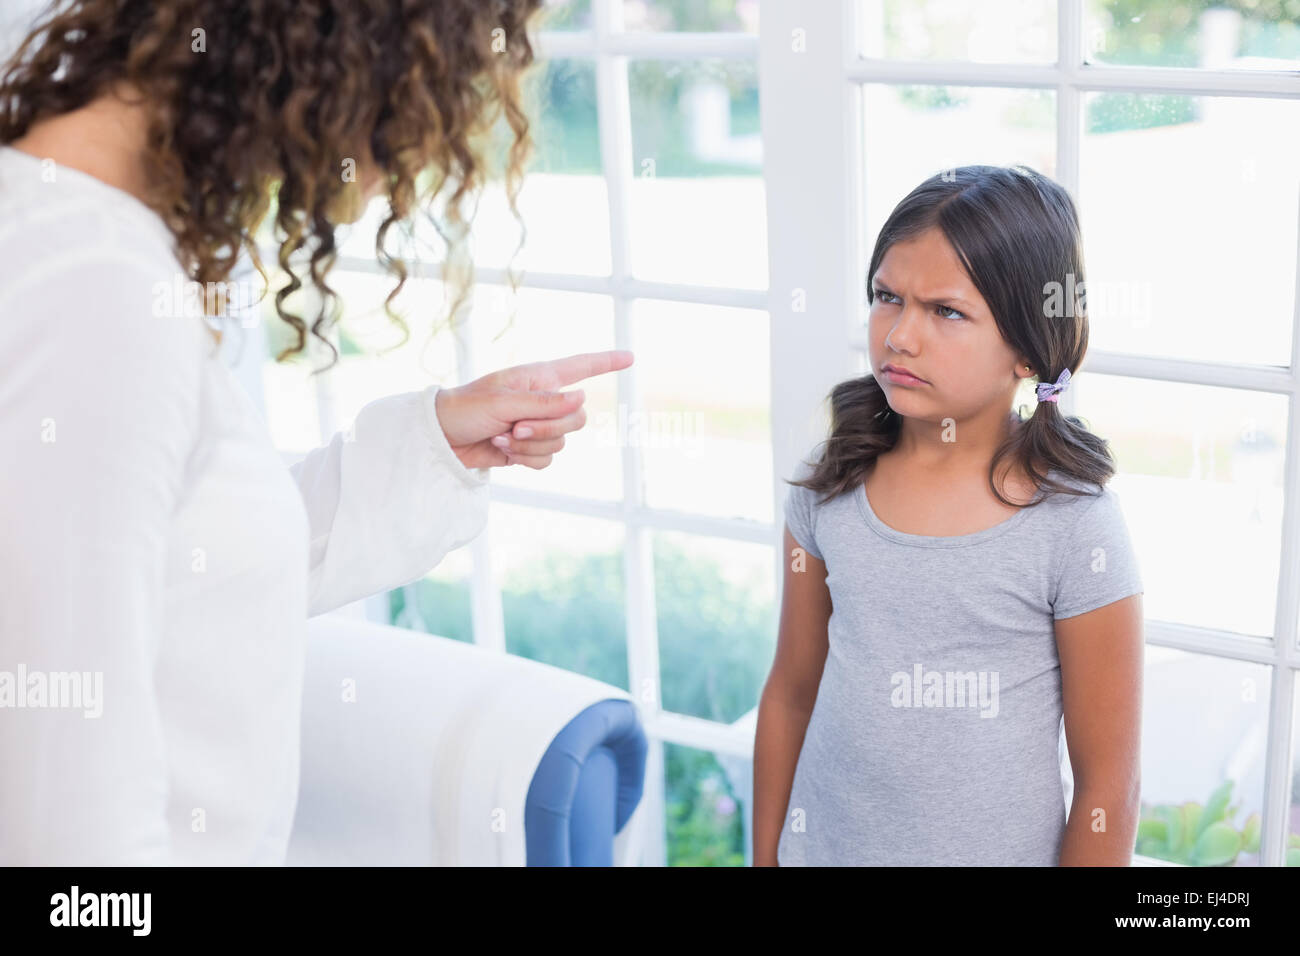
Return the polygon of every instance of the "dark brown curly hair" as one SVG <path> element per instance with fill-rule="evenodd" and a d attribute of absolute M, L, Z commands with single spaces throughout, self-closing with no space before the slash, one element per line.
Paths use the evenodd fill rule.
<path fill-rule="evenodd" d="M 44 118 L 75 110 L 124 83 L 143 94 L 149 123 L 144 165 L 151 191 L 146 203 L 164 219 L 176 239 L 176 255 L 192 281 L 224 284 L 245 249 L 266 283 L 254 236 L 274 205 L 274 234 L 287 283 L 275 293 L 276 313 L 297 333 L 297 344 L 276 356 L 280 361 L 305 350 L 307 324 L 283 304 L 307 279 L 321 298 L 311 331 L 339 355 L 321 331 L 338 318 L 340 302 L 325 280 L 338 255 L 328 211 L 358 201 L 360 185 L 340 173 L 364 156 L 381 178 L 390 208 L 375 237 L 376 258 L 398 281 L 383 304 L 389 317 L 410 334 L 391 305 L 407 279 L 406 255 L 389 253 L 385 241 L 393 224 L 408 226 L 416 213 L 427 215 L 447 247 L 443 276 L 456 293 L 447 313 L 453 322 L 472 285 L 473 269 L 462 254 L 470 223 L 461 206 L 491 177 L 495 127 L 502 114 L 513 138 L 506 148 L 504 178 L 510 208 L 524 235 L 516 201 L 533 144 L 521 84 L 535 54 L 526 29 L 541 0 L 101 0 L 54 0 L 0 74 L 0 143 L 10 144 Z M 434 212 L 440 194 L 442 223 Z"/>

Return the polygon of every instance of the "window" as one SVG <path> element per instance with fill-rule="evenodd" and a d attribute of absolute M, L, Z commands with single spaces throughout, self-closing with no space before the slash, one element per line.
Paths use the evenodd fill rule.
<path fill-rule="evenodd" d="M 834 383 L 868 370 L 861 287 L 875 232 L 894 204 L 926 175 L 955 164 L 1024 162 L 1058 179 L 1077 199 L 1084 227 L 1093 331 L 1086 372 L 1061 403 L 1112 442 L 1121 492 L 1147 584 L 1148 707 L 1144 724 L 1144 821 L 1225 795 L 1236 811 L 1203 847 L 1164 847 L 1145 823 L 1143 854 L 1190 864 L 1220 862 L 1277 865 L 1300 852 L 1293 779 L 1300 628 L 1300 429 L 1297 425 L 1297 214 L 1300 208 L 1300 26 L 1293 15 L 1206 10 L 1195 0 L 1144 4 L 1138 17 L 1116 0 L 998 0 L 976 5 L 940 0 L 844 0 L 834 3 L 572 0 L 555 6 L 539 45 L 542 142 L 520 200 L 529 238 L 515 263 L 528 270 L 517 298 L 504 285 L 518 230 L 500 195 L 485 193 L 474 231 L 479 284 L 464 333 L 424 343 L 443 291 L 431 278 L 407 282 L 412 343 L 376 358 L 366 353 L 398 340 L 377 306 L 390 282 L 373 263 L 364 224 L 335 273 L 348 305 L 337 368 L 307 381 L 300 368 L 266 367 L 268 419 L 284 451 L 304 451 L 340 428 L 372 397 L 441 380 L 451 385 L 517 362 L 620 346 L 638 353 L 632 370 L 587 384 L 589 422 L 550 469 L 498 471 L 488 532 L 416 584 L 369 604 L 379 618 L 543 660 L 628 688 L 640 703 L 652 743 L 646 777 L 647 865 L 747 862 L 754 711 L 775 643 L 784 480 L 826 431 L 820 403 Z"/>

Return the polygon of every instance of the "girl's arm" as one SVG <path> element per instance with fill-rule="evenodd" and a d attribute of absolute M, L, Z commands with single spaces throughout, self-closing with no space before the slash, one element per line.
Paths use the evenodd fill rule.
<path fill-rule="evenodd" d="M 785 566 L 780 625 L 774 663 L 762 693 L 757 718 L 754 756 L 753 861 L 756 866 L 777 866 L 777 849 L 790 795 L 795 769 L 817 693 L 828 650 L 828 623 L 832 609 L 824 562 L 802 549 L 787 527 L 784 532 Z"/>
<path fill-rule="evenodd" d="M 1091 611 L 1054 622 L 1060 662 L 1065 729 L 1074 782 L 1072 805 L 1059 857 L 1059 865 L 1129 866 L 1135 844 L 1140 804 L 1140 752 L 1143 660 L 1143 615 L 1141 594 L 1136 594 Z"/>

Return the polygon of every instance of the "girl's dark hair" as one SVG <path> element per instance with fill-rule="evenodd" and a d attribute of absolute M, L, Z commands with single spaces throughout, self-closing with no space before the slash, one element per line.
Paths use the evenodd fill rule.
<path fill-rule="evenodd" d="M 869 302 L 875 301 L 871 280 L 890 246 L 937 226 L 956 251 L 972 281 L 989 306 L 1003 339 L 1030 360 L 1040 381 L 1054 383 L 1066 367 L 1076 376 L 1087 352 L 1088 331 L 1081 236 L 1076 209 L 1067 191 L 1053 180 L 1025 166 L 1004 167 L 973 165 L 944 171 L 925 180 L 898 204 L 880 230 L 867 275 L 866 292 Z M 1117 470 L 1106 441 L 1091 432 L 1081 419 L 1065 415 L 1054 402 L 1042 401 L 1030 413 L 1013 432 L 996 450 L 987 476 L 994 495 L 1006 505 L 1023 506 L 1004 497 L 994 479 L 1004 458 L 1020 465 L 1040 491 L 1030 506 L 1055 493 L 1080 495 L 1098 493 Z M 896 445 L 902 417 L 893 411 L 873 374 L 836 384 L 830 394 L 831 424 L 822 455 L 806 479 L 787 482 L 821 493 L 823 502 L 861 484 L 878 456 Z M 1048 478 L 1052 468 L 1074 481 L 1098 486 L 1096 493 Z"/>
<path fill-rule="evenodd" d="M 516 199 L 533 145 L 521 82 L 535 58 L 527 27 L 543 0 L 126 0 L 52 0 L 44 15 L 0 73 L 0 143 L 10 144 L 40 120 L 75 110 L 124 83 L 141 90 L 148 110 L 148 137 L 144 157 L 152 193 L 146 203 L 164 219 L 175 237 L 177 255 L 191 280 L 221 285 L 229 278 L 243 249 L 266 279 L 253 236 L 273 204 L 279 262 L 289 281 L 275 296 L 276 313 L 296 331 L 297 345 L 280 353 L 279 360 L 304 351 L 307 323 L 284 308 L 284 298 L 310 282 L 322 301 L 310 331 L 337 352 L 320 330 L 340 304 L 325 280 L 338 254 L 329 211 L 357 198 L 359 186 L 345 173 L 368 145 L 390 206 L 374 240 L 377 259 L 397 281 L 384 310 L 406 332 L 405 324 L 390 306 L 408 277 L 403 260 L 386 249 L 385 238 L 396 223 L 404 235 L 415 213 L 425 213 L 449 249 L 444 262 L 463 260 L 468 223 L 460 205 L 483 184 L 494 156 L 493 124 L 503 114 L 512 138 L 505 159 L 506 194 L 517 222 Z M 455 300 L 448 312 L 454 317 L 472 282 L 472 269 L 443 267 Z M 305 249 L 311 260 L 298 267 L 289 258 Z M 445 227 L 434 214 L 441 193 Z"/>

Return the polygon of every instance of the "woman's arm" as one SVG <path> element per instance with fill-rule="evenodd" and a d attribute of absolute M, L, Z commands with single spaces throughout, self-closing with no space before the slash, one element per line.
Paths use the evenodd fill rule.
<path fill-rule="evenodd" d="M 785 565 L 780 625 L 774 663 L 762 693 L 757 719 L 754 756 L 753 861 L 755 866 L 776 866 L 778 845 L 785 818 L 799 754 L 818 691 L 828 649 L 828 623 L 832 609 L 824 562 L 802 549 L 787 527 L 784 532 Z"/>
<path fill-rule="evenodd" d="M 1136 594 L 1091 611 L 1054 622 L 1060 662 L 1065 729 L 1074 781 L 1072 805 L 1059 857 L 1059 865 L 1130 866 L 1137 831 L 1140 799 L 1140 759 L 1143 653 L 1142 594 Z"/>
<path fill-rule="evenodd" d="M 564 385 L 631 366 L 634 357 L 629 350 L 612 350 L 526 364 L 494 372 L 454 389 L 428 388 L 378 399 L 363 407 L 352 427 L 290 468 L 307 506 L 310 529 L 309 615 L 321 614 L 355 600 L 412 582 L 434 567 L 447 552 L 472 540 L 487 523 L 488 467 L 516 463 L 543 469 L 564 445 L 564 435 L 585 424 L 584 392 L 559 392 Z"/>
<path fill-rule="evenodd" d="M 437 384 L 425 389 L 383 397 L 363 407 L 349 431 L 336 434 L 327 445 L 316 449 L 289 468 L 304 498 L 310 526 L 309 615 L 318 615 L 364 597 L 406 584 L 428 572 L 450 551 L 472 540 L 486 524 L 488 503 L 488 469 L 467 469 L 453 452 L 440 425 L 436 410 Z"/>

